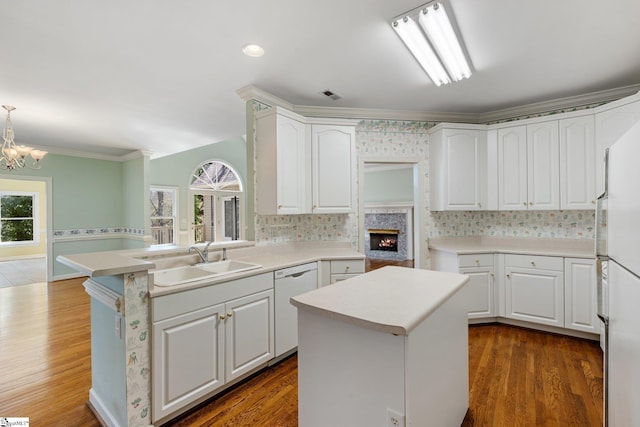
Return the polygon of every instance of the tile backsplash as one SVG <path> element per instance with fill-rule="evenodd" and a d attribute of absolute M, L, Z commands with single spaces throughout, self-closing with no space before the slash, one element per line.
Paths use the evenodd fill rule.
<path fill-rule="evenodd" d="M 595 239 L 595 211 L 577 210 L 569 210 L 565 211 L 492 211 L 480 212 L 466 211 L 430 212 L 429 237 L 493 236 L 498 237 L 550 238 Z"/>

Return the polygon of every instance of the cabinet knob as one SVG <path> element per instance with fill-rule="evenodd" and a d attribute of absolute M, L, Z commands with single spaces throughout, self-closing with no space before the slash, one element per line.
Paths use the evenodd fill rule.
<path fill-rule="evenodd" d="M 533 202 L 529 202 L 529 205 L 533 205 Z"/>
<path fill-rule="evenodd" d="M 523 205 L 526 206 L 527 204 L 527 202 L 523 202 Z"/>
<path fill-rule="evenodd" d="M 591 204 L 596 204 L 596 201 L 595 200 L 591 200 Z"/>
<path fill-rule="evenodd" d="M 223 314 L 219 316 L 220 320 L 223 320 L 227 317 Z"/>
<path fill-rule="evenodd" d="M 536 265 L 534 261 L 531 261 L 531 264 L 534 268 Z"/>
<path fill-rule="evenodd" d="M 312 207 L 312 209 L 316 209 L 317 207 L 318 206 L 314 204 Z"/>
<path fill-rule="evenodd" d="M 475 262 L 478 266 L 480 264 L 480 260 L 478 259 L 476 259 Z"/>
<path fill-rule="evenodd" d="M 477 206 L 481 208 L 482 206 L 482 204 L 481 203 L 476 204 L 479 205 Z"/>
<path fill-rule="evenodd" d="M 283 207 L 283 205 L 278 205 L 278 209 L 282 209 Z"/>
<path fill-rule="evenodd" d="M 346 265 L 345 269 L 347 272 L 350 268 L 350 266 L 348 265 Z"/>
<path fill-rule="evenodd" d="M 494 273 L 490 273 L 490 275 L 493 279 L 495 276 L 495 274 Z"/>
<path fill-rule="evenodd" d="M 232 312 L 228 312 L 227 315 L 227 317 L 231 318 L 233 314 Z"/>
<path fill-rule="evenodd" d="M 507 273 L 506 276 L 509 280 L 510 278 L 510 273 Z"/>

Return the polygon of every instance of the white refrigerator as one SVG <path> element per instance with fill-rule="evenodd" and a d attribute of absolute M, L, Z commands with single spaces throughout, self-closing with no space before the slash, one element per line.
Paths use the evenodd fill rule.
<path fill-rule="evenodd" d="M 608 154 L 605 193 L 599 200 L 596 249 L 601 260 L 602 275 L 599 290 L 599 315 L 606 325 L 605 352 L 605 425 L 611 427 L 623 427 L 640 426 L 640 122 L 638 122 L 609 149 Z"/>

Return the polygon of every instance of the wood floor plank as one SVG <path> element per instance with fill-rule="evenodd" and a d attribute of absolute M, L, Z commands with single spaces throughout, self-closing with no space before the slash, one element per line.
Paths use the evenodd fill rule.
<path fill-rule="evenodd" d="M 462 426 L 602 426 L 602 355 L 598 343 L 505 325 L 492 324 L 469 327 L 469 366 L 470 408 Z M 82 279 L 48 284 L 26 285 L 0 290 L 0 416 L 27 416 L 33 426 L 99 426 L 98 422 L 86 405 L 91 378 L 89 299 L 82 286 Z M 206 402 L 207 403 L 165 425 L 177 427 L 198 426 L 237 426 L 297 427 L 297 359 L 295 355 Z"/>

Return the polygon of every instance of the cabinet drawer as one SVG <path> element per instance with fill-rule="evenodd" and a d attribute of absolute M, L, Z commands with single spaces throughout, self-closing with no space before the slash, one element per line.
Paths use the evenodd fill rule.
<path fill-rule="evenodd" d="M 466 255 L 459 255 L 458 258 L 459 268 L 471 267 L 494 267 L 494 258 L 493 254 L 468 254 Z"/>
<path fill-rule="evenodd" d="M 514 267 L 537 269 L 558 271 L 562 272 L 564 268 L 563 263 L 563 257 L 538 256 L 516 255 L 507 254 L 505 257 L 505 268 Z"/>
<path fill-rule="evenodd" d="M 364 260 L 358 259 L 352 259 L 348 260 L 331 260 L 331 274 L 346 274 L 351 273 L 353 274 L 364 273 Z"/>

